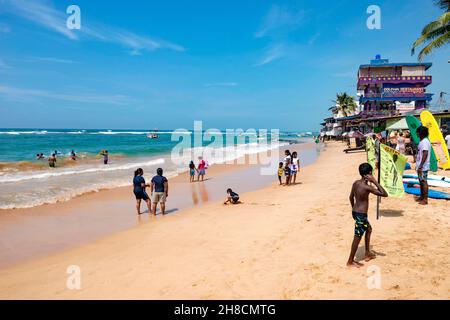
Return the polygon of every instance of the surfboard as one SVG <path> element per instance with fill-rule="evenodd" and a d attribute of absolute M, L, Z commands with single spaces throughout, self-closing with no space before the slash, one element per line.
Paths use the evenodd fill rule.
<path fill-rule="evenodd" d="M 422 124 L 415 116 L 409 115 L 406 117 L 406 121 L 411 135 L 411 138 L 417 147 L 420 142 L 420 140 L 416 132 L 417 128 L 421 126 Z M 430 156 L 430 170 L 434 172 L 438 171 L 438 164 L 434 149 L 433 149 Z"/>
<path fill-rule="evenodd" d="M 429 190 L 429 195 L 428 193 L 429 198 L 437 199 L 441 199 L 450 200 L 450 194 L 448 193 L 443 192 L 430 189 Z M 420 195 L 420 188 L 409 185 L 404 183 L 404 188 L 406 193 L 414 195 Z"/>
<path fill-rule="evenodd" d="M 420 117 L 422 124 L 429 129 L 429 138 L 431 142 L 437 158 L 439 167 L 445 169 L 450 169 L 450 156 L 448 151 L 447 146 L 439 127 L 433 115 L 428 110 L 424 110 L 426 111 L 421 112 Z"/>
<path fill-rule="evenodd" d="M 450 188 L 450 183 L 444 181 L 436 180 L 427 180 L 429 186 L 435 187 L 446 188 Z M 418 179 L 410 178 L 404 178 L 403 181 L 405 183 L 417 185 L 420 185 L 420 183 Z"/>
<path fill-rule="evenodd" d="M 428 175 L 428 180 L 434 180 L 443 181 L 450 184 L 450 177 L 448 177 L 437 175 Z M 418 179 L 418 175 L 416 174 L 405 174 L 404 173 L 403 178 L 410 179 Z"/>

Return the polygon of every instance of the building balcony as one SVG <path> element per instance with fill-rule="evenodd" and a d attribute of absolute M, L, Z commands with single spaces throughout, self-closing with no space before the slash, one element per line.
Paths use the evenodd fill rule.
<path fill-rule="evenodd" d="M 368 101 L 400 101 L 431 101 L 433 94 L 425 93 L 382 93 L 384 94 L 378 93 L 367 93 L 363 95 L 365 96 L 360 97 L 360 102 L 364 103 Z"/>
<path fill-rule="evenodd" d="M 360 77 L 358 80 L 358 87 L 372 84 L 376 84 L 380 85 L 386 83 L 398 84 L 402 83 L 415 84 L 422 83 L 426 86 L 432 83 L 432 76 L 426 75 L 424 76 L 394 76 L 372 77 Z"/>
<path fill-rule="evenodd" d="M 360 113 L 360 116 L 362 120 L 372 118 L 380 118 L 391 117 L 395 116 L 400 115 L 400 112 L 397 110 L 379 110 L 369 111 L 365 110 Z"/>

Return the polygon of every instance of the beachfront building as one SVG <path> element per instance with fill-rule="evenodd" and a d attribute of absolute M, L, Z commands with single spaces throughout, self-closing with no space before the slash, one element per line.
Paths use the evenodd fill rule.
<path fill-rule="evenodd" d="M 390 63 L 388 59 L 383 59 L 378 54 L 375 59 L 370 61 L 370 63 L 359 66 L 357 85 L 360 107 L 360 113 L 361 119 L 369 119 L 385 117 L 396 116 L 417 111 L 418 112 L 429 107 L 430 102 L 432 99 L 432 94 L 427 92 L 426 88 L 432 83 L 432 76 L 425 72 L 433 65 L 430 63 Z"/>

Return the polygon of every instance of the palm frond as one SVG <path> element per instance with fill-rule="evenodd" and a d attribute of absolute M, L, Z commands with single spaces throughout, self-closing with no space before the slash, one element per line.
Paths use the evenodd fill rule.
<path fill-rule="evenodd" d="M 441 47 L 449 43 L 450 43 L 450 32 L 447 32 L 441 36 L 431 42 L 421 50 L 418 57 L 419 61 L 422 61 L 424 57 L 430 54 L 433 50 Z"/>

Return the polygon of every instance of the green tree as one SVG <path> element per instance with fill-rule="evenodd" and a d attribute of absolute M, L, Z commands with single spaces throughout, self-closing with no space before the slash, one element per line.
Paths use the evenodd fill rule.
<path fill-rule="evenodd" d="M 421 61 L 435 49 L 439 48 L 449 43 L 450 43 L 450 0 L 439 0 L 435 2 L 439 7 L 445 11 L 438 19 L 430 23 L 423 28 L 421 35 L 414 43 L 412 47 L 412 55 L 414 55 L 417 48 L 422 45 L 425 45 L 418 55 L 418 60 Z"/>
<path fill-rule="evenodd" d="M 346 92 L 342 93 L 338 93 L 335 101 L 332 101 L 337 105 L 334 107 L 329 108 L 334 112 L 341 112 L 344 116 L 348 116 L 353 114 L 355 111 L 357 107 L 357 103 L 355 101 L 354 97 L 350 96 Z"/>

